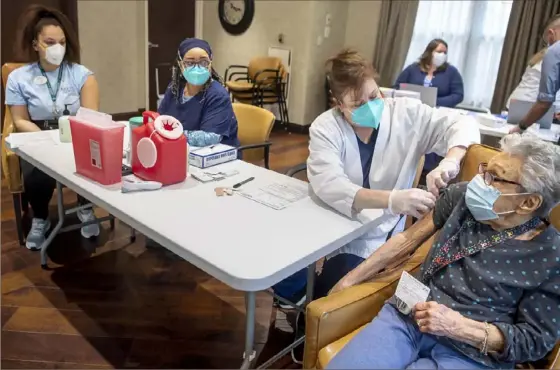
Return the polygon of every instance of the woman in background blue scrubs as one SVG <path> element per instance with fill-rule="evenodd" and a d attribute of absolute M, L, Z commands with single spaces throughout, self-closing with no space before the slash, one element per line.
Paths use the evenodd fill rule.
<path fill-rule="evenodd" d="M 405 83 L 438 88 L 436 106 L 453 108 L 460 103 L 461 103 L 464 97 L 464 90 L 463 81 L 460 72 L 453 66 L 447 62 L 448 45 L 443 39 L 434 39 L 428 45 L 418 61 L 405 68 L 398 77 L 393 87 L 399 89 L 400 83 Z M 434 153 L 426 154 L 423 174 L 425 175 L 432 170 L 435 169 L 443 158 Z"/>
<path fill-rule="evenodd" d="M 229 94 L 222 84 L 220 78 L 212 67 L 212 50 L 206 41 L 194 38 L 188 38 L 180 43 L 177 57 L 172 70 L 172 80 L 158 109 L 159 114 L 173 116 L 181 122 L 187 136 L 189 144 L 195 146 L 205 146 L 220 143 L 236 147 L 240 146 L 237 135 L 238 126 Z"/>

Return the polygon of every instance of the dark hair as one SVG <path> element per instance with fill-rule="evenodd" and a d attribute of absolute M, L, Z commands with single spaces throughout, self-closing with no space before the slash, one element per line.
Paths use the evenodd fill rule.
<path fill-rule="evenodd" d="M 177 100 L 177 101 L 181 101 L 182 96 L 186 83 L 186 81 L 178 65 L 178 55 L 172 63 L 171 71 L 172 75 L 171 80 L 171 91 Z M 210 70 L 211 74 L 211 78 L 207 82 L 204 87 L 204 92 L 211 85 L 212 80 L 216 80 L 224 87 L 224 83 L 222 77 L 217 73 L 212 66 Z"/>
<path fill-rule="evenodd" d="M 329 87 L 334 99 L 341 101 L 343 96 L 349 91 L 353 91 L 355 95 L 360 95 L 362 91 L 363 83 L 368 78 L 378 79 L 378 75 L 373 65 L 354 49 L 344 49 L 336 55 L 328 59 L 326 63 L 327 75 L 327 79 Z"/>
<path fill-rule="evenodd" d="M 73 63 L 78 63 L 80 59 L 80 50 L 78 37 L 69 19 L 61 11 L 40 5 L 30 5 L 22 14 L 18 20 L 17 35 L 15 46 L 15 50 L 16 61 L 28 63 L 38 60 L 38 55 L 33 46 L 44 27 L 50 25 L 60 27 L 64 33 L 66 40 L 66 52 L 63 60 Z"/>
<path fill-rule="evenodd" d="M 433 53 L 438 46 L 442 44 L 448 49 L 448 44 L 442 39 L 437 39 L 430 41 L 430 42 L 421 56 L 418 62 L 420 66 L 425 72 L 429 71 L 432 64 Z M 441 70 L 446 69 L 449 64 L 446 62 L 437 69 Z"/>

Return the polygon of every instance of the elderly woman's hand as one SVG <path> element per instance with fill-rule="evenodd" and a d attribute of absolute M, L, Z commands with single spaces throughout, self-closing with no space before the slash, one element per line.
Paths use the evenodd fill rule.
<path fill-rule="evenodd" d="M 429 302 L 415 304 L 413 316 L 421 332 L 439 336 L 452 337 L 453 333 L 457 331 L 464 321 L 464 317 L 459 313 L 451 309 L 446 306 L 433 301 Z"/>

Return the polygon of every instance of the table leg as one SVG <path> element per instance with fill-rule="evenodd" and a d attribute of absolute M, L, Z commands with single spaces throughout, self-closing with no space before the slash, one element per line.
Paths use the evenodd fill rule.
<path fill-rule="evenodd" d="M 316 262 L 314 262 L 308 266 L 307 275 L 306 299 L 304 306 L 305 308 L 313 299 L 314 287 L 316 272 Z"/>
<path fill-rule="evenodd" d="M 65 213 L 63 201 L 63 197 L 62 184 L 59 182 L 56 183 L 57 193 L 58 221 L 54 228 L 46 239 L 41 246 L 41 267 L 44 269 L 48 268 L 47 263 L 47 257 L 46 252 L 48 247 L 51 243 L 62 227 L 64 222 Z"/>
<path fill-rule="evenodd" d="M 255 357 L 254 343 L 255 325 L 256 297 L 256 292 L 246 292 L 245 298 L 246 312 L 246 322 L 245 345 L 245 350 L 243 356 L 243 362 L 240 369 L 249 369 L 251 366 L 251 364 Z"/>

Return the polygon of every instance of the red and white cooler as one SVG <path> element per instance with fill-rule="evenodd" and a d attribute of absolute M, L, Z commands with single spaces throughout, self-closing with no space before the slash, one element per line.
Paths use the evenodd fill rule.
<path fill-rule="evenodd" d="M 131 137 L 132 158 L 131 165 L 134 175 L 144 180 L 160 182 L 164 185 L 169 185 L 182 182 L 186 179 L 187 173 L 187 140 L 184 134 L 182 125 L 178 120 L 171 116 L 161 115 L 155 112 L 148 111 L 143 113 L 144 124 L 133 129 Z"/>

